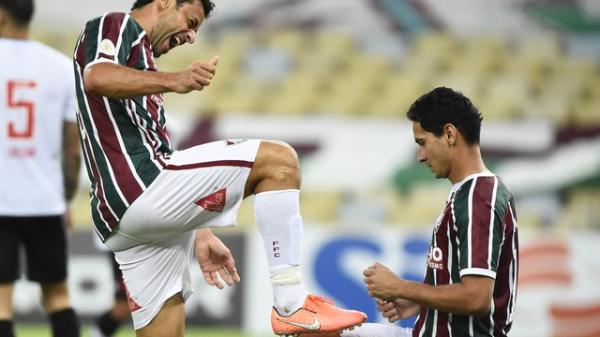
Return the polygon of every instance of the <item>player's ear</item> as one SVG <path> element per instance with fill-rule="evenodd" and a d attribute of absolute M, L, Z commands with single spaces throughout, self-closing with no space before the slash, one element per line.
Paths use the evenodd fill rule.
<path fill-rule="evenodd" d="M 174 0 L 158 0 L 158 4 L 160 12 L 161 11 L 163 11 L 167 9 L 172 6 L 172 4 L 176 1 Z"/>
<path fill-rule="evenodd" d="M 449 123 L 448 123 L 446 124 L 445 124 L 443 129 L 444 133 L 443 134 L 444 138 L 449 146 L 453 146 L 456 145 L 458 134 L 458 129 L 453 124 Z"/>

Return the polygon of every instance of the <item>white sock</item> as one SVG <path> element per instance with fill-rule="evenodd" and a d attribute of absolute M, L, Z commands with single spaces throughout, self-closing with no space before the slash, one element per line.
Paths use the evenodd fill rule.
<path fill-rule="evenodd" d="M 301 255 L 302 237 L 302 221 L 299 208 L 299 190 L 284 190 L 263 192 L 255 195 L 255 219 L 262 237 L 268 263 L 273 289 L 274 307 L 282 315 L 290 315 L 304 304 L 307 292 L 302 282 L 299 268 Z"/>
<path fill-rule="evenodd" d="M 358 327 L 356 327 L 352 330 L 346 330 L 342 332 L 341 337 L 412 337 L 412 329 L 408 328 L 402 328 L 398 326 L 394 325 L 387 324 L 369 323 L 365 323 Z"/>

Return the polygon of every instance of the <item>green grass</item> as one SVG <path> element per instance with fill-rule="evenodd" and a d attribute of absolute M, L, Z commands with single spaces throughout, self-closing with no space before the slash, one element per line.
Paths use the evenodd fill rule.
<path fill-rule="evenodd" d="M 236 329 L 222 328 L 197 328 L 187 327 L 185 336 L 188 337 L 268 337 L 266 336 L 259 336 L 248 334 Z M 16 321 L 16 337 L 51 337 L 50 329 L 45 325 L 20 324 Z M 129 327 L 122 327 L 114 337 L 135 337 L 135 332 Z M 81 337 L 89 337 L 87 330 L 87 326 L 83 326 Z"/>

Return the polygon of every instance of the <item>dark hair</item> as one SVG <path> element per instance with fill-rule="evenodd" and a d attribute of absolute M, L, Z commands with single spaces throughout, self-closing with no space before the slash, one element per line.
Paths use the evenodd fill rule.
<path fill-rule="evenodd" d="M 32 18 L 34 11 L 34 5 L 33 0 L 0 0 L 0 8 L 6 10 L 10 16 L 15 22 L 18 26 L 25 26 L 29 24 Z"/>
<path fill-rule="evenodd" d="M 215 4 L 210 0 L 176 0 L 177 7 L 179 7 L 185 2 L 189 3 L 193 3 L 195 1 L 200 1 L 203 7 L 205 18 L 208 18 L 211 14 L 215 6 Z M 153 2 L 155 0 L 136 0 L 131 9 L 132 10 L 142 7 Z"/>
<path fill-rule="evenodd" d="M 419 122 L 424 130 L 430 132 L 439 138 L 443 133 L 443 126 L 449 123 L 454 125 L 462 135 L 468 144 L 479 144 L 482 116 L 469 99 L 461 93 L 445 87 L 438 87 L 420 97 L 412 104 L 407 113 L 407 117 L 414 122 Z"/>

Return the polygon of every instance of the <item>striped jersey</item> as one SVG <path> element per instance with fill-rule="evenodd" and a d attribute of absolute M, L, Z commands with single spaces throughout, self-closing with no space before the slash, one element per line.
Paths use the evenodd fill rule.
<path fill-rule="evenodd" d="M 448 313 L 422 306 L 413 331 L 413 336 L 443 337 L 458 336 L 462 337 L 507 336 L 512 324 L 517 290 L 518 258 L 518 229 L 513 197 L 505 184 L 496 176 L 489 172 L 484 172 L 469 176 L 461 182 L 453 185 L 448 201 L 435 224 L 427 260 L 427 268 L 424 283 L 436 286 L 453 284 L 461 282 L 461 277 L 467 275 L 481 275 L 495 279 L 491 309 L 487 315 L 479 316 L 468 316 Z"/>
<path fill-rule="evenodd" d="M 77 104 L 77 114 L 81 140 L 87 172 L 91 182 L 91 214 L 97 232 L 104 242 L 118 227 L 119 221 L 129 206 L 153 181 L 163 168 L 164 162 L 173 151 L 166 130 L 162 95 L 157 94 L 127 99 L 114 99 L 84 91 L 83 74 L 87 67 L 102 62 L 110 62 L 143 71 L 157 71 L 151 43 L 145 31 L 132 17 L 125 13 L 108 13 L 100 17 L 91 20 L 87 23 L 76 44 L 73 63 L 75 73 Z"/>

